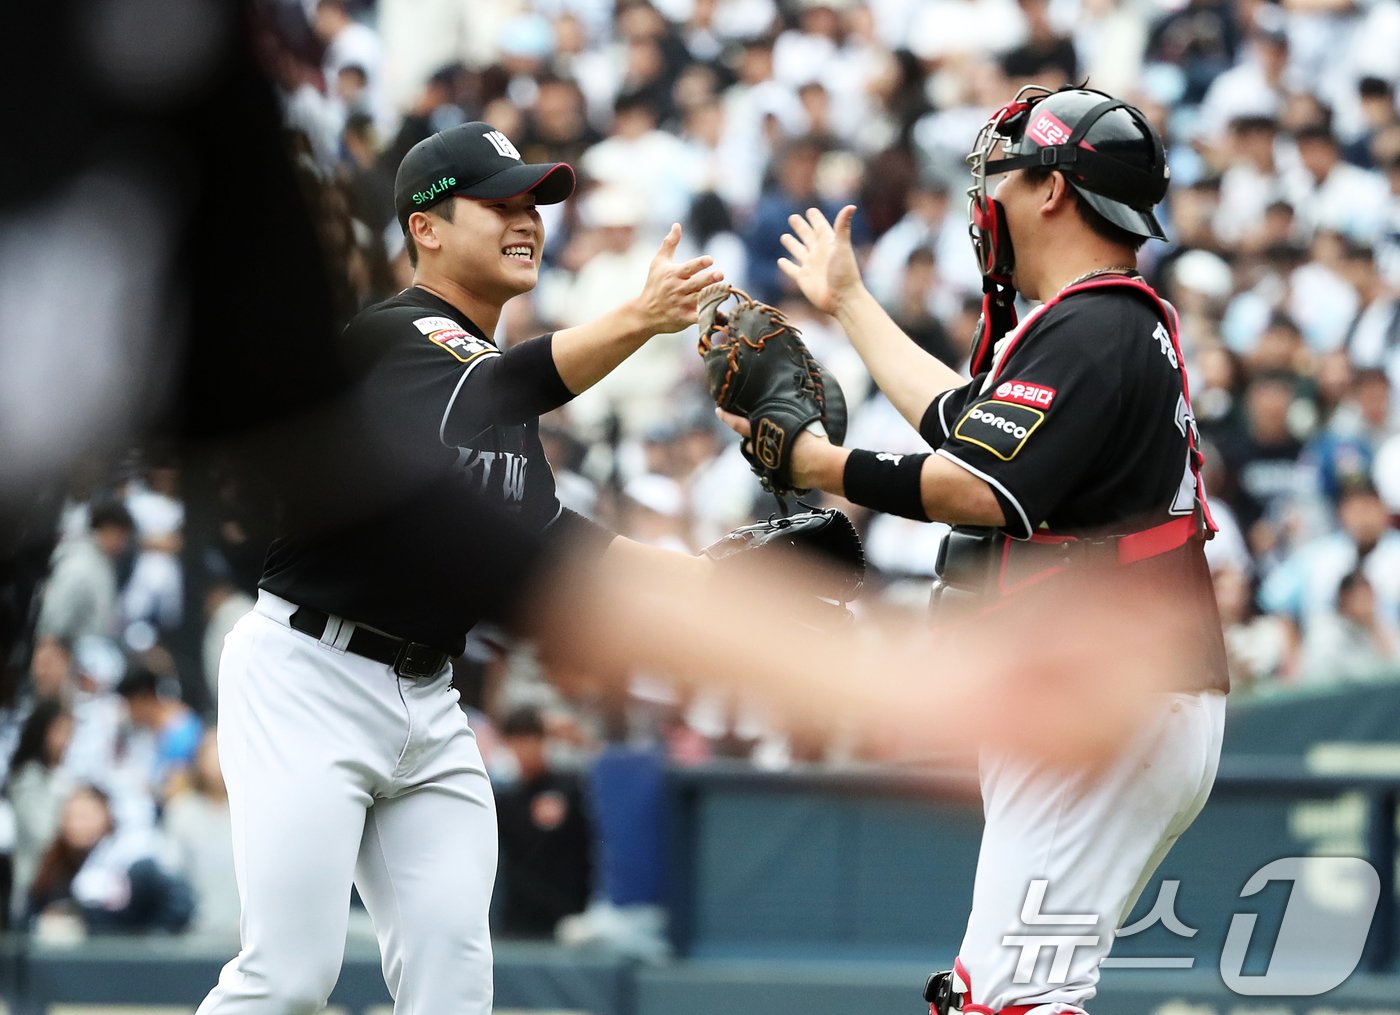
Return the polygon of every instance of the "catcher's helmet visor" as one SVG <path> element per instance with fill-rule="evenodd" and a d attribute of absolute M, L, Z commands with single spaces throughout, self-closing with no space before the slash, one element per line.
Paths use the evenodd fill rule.
<path fill-rule="evenodd" d="M 1139 210 L 1117 201 L 1106 198 L 1077 184 L 1071 177 L 1068 181 L 1093 209 L 1108 221 L 1134 235 L 1165 241 L 1167 237 L 1161 224 L 1151 209 Z"/>

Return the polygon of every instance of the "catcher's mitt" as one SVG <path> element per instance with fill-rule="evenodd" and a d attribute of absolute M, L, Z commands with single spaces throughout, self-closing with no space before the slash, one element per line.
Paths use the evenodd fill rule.
<path fill-rule="evenodd" d="M 842 444 L 846 432 L 847 416 L 844 395 L 834 378 L 810 353 L 797 331 L 777 308 L 755 300 L 741 290 L 720 282 L 701 291 L 699 298 L 699 352 L 705 362 L 708 387 L 714 401 L 722 409 L 748 418 L 754 430 L 745 454 L 766 490 L 780 497 L 807 491 L 793 487 L 791 472 L 791 448 L 801 430 L 818 421 L 833 444 Z M 732 297 L 737 303 L 726 311 L 721 306 Z"/>
<path fill-rule="evenodd" d="M 725 535 L 702 551 L 725 567 L 763 566 L 780 561 L 797 572 L 794 594 L 811 596 L 844 609 L 844 604 L 856 598 L 863 584 L 866 566 L 862 543 L 854 525 L 844 513 L 834 509 L 810 510 L 741 527 Z"/>

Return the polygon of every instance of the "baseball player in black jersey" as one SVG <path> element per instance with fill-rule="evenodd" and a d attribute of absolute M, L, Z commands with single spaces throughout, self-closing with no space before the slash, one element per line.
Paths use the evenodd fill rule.
<path fill-rule="evenodd" d="M 901 332 L 862 285 L 850 240 L 851 206 L 829 223 L 816 209 L 791 218 L 781 267 L 814 305 L 838 319 L 884 393 L 935 451 L 898 455 L 834 446 L 817 433 L 802 433 L 791 448 L 794 484 L 827 490 L 874 509 L 955 526 L 940 554 L 935 620 L 978 613 L 985 621 L 1026 593 L 1088 574 L 1131 580 L 1156 592 L 1118 623 L 1142 627 L 1189 621 L 1166 686 L 1143 725 L 1110 763 L 1089 769 L 1027 764 L 991 743 L 979 755 L 986 824 L 968 927 L 953 971 L 930 978 L 927 998 L 936 1014 L 954 1007 L 977 1015 L 1078 1012 L 1095 993 L 1100 962 L 1154 869 L 1203 806 L 1218 765 L 1227 681 L 1221 631 L 1202 546 L 1214 528 L 1199 475 L 1200 462 L 1175 314 L 1136 273 L 1136 251 L 1147 238 L 1165 238 L 1152 209 L 1167 191 L 1168 173 L 1161 141 L 1140 111 L 1097 91 L 1027 88 L 987 122 L 971 152 L 970 226 L 987 296 L 969 383 L 925 353 Z M 1093 916 L 1073 923 L 1078 943 L 1066 968 L 1059 968 L 1053 947 L 1032 955 L 1011 940 L 1045 933 L 1022 922 L 1034 903 L 1037 912 Z M 1107 653 L 1094 665 L 1108 683 L 1123 666 Z M 1040 305 L 1017 323 L 1012 291 Z M 748 437 L 748 421 L 725 414 L 726 422 Z M 1095 722 L 1094 701 L 1084 701 L 1083 722 Z"/>
<path fill-rule="evenodd" d="M 707 256 L 675 263 L 679 225 L 665 237 L 638 295 L 603 319 L 498 350 L 492 340 L 504 303 L 536 286 L 544 235 L 536 205 L 566 200 L 575 185 L 570 166 L 525 164 L 504 134 L 479 121 L 455 127 L 420 142 L 403 159 L 396 182 L 396 205 L 416 269 L 413 287 L 357 315 L 328 359 L 347 358 L 361 378 L 340 409 L 364 447 L 326 449 L 338 464 L 323 479 L 360 506 L 333 525 L 299 517 L 269 551 L 257 605 L 227 638 L 220 671 L 220 749 L 229 790 L 242 905 L 242 946 L 198 1012 L 279 1015 L 321 1011 L 339 974 L 352 880 L 373 919 L 396 1012 L 423 1015 L 485 1013 L 491 1010 L 492 970 L 487 918 L 498 848 L 493 797 L 476 743 L 456 700 L 449 663 L 476 621 L 521 598 L 521 589 L 542 568 L 539 534 L 600 560 L 703 581 L 712 563 L 614 537 L 561 507 L 539 439 L 537 417 L 591 386 L 654 335 L 678 331 L 696 321 L 696 292 L 722 278 Z"/>

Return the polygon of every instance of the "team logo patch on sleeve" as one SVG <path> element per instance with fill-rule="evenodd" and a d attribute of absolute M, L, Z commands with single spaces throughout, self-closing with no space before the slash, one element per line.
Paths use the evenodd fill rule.
<path fill-rule="evenodd" d="M 999 383 L 992 393 L 996 399 L 1034 408 L 1048 410 L 1052 404 L 1056 395 L 1056 389 L 1042 385 L 1026 382 L 1012 380 Z"/>
<path fill-rule="evenodd" d="M 993 400 L 976 404 L 962 416 L 953 431 L 953 436 L 967 443 L 981 447 L 1004 461 L 1010 461 L 1017 456 L 1031 436 L 1045 419 L 1045 411 L 1003 400 Z"/>
<path fill-rule="evenodd" d="M 415 320 L 413 325 L 432 342 L 451 354 L 460 362 L 467 363 L 485 353 L 497 351 L 493 345 L 464 330 L 453 320 L 443 317 L 428 317 Z"/>
<path fill-rule="evenodd" d="M 447 351 L 460 361 L 466 363 L 485 353 L 496 351 L 494 346 L 458 328 L 450 328 L 427 335 L 429 340 Z"/>

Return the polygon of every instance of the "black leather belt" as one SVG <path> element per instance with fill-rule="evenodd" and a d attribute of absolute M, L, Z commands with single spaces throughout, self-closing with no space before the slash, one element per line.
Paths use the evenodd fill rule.
<path fill-rule="evenodd" d="M 356 625 L 344 650 L 392 667 L 397 675 L 415 679 L 426 679 L 437 675 L 449 663 L 449 655 L 428 645 L 396 638 Z M 331 618 L 330 614 L 301 605 L 291 616 L 289 622 L 293 629 L 318 639 L 322 637 Z"/>

